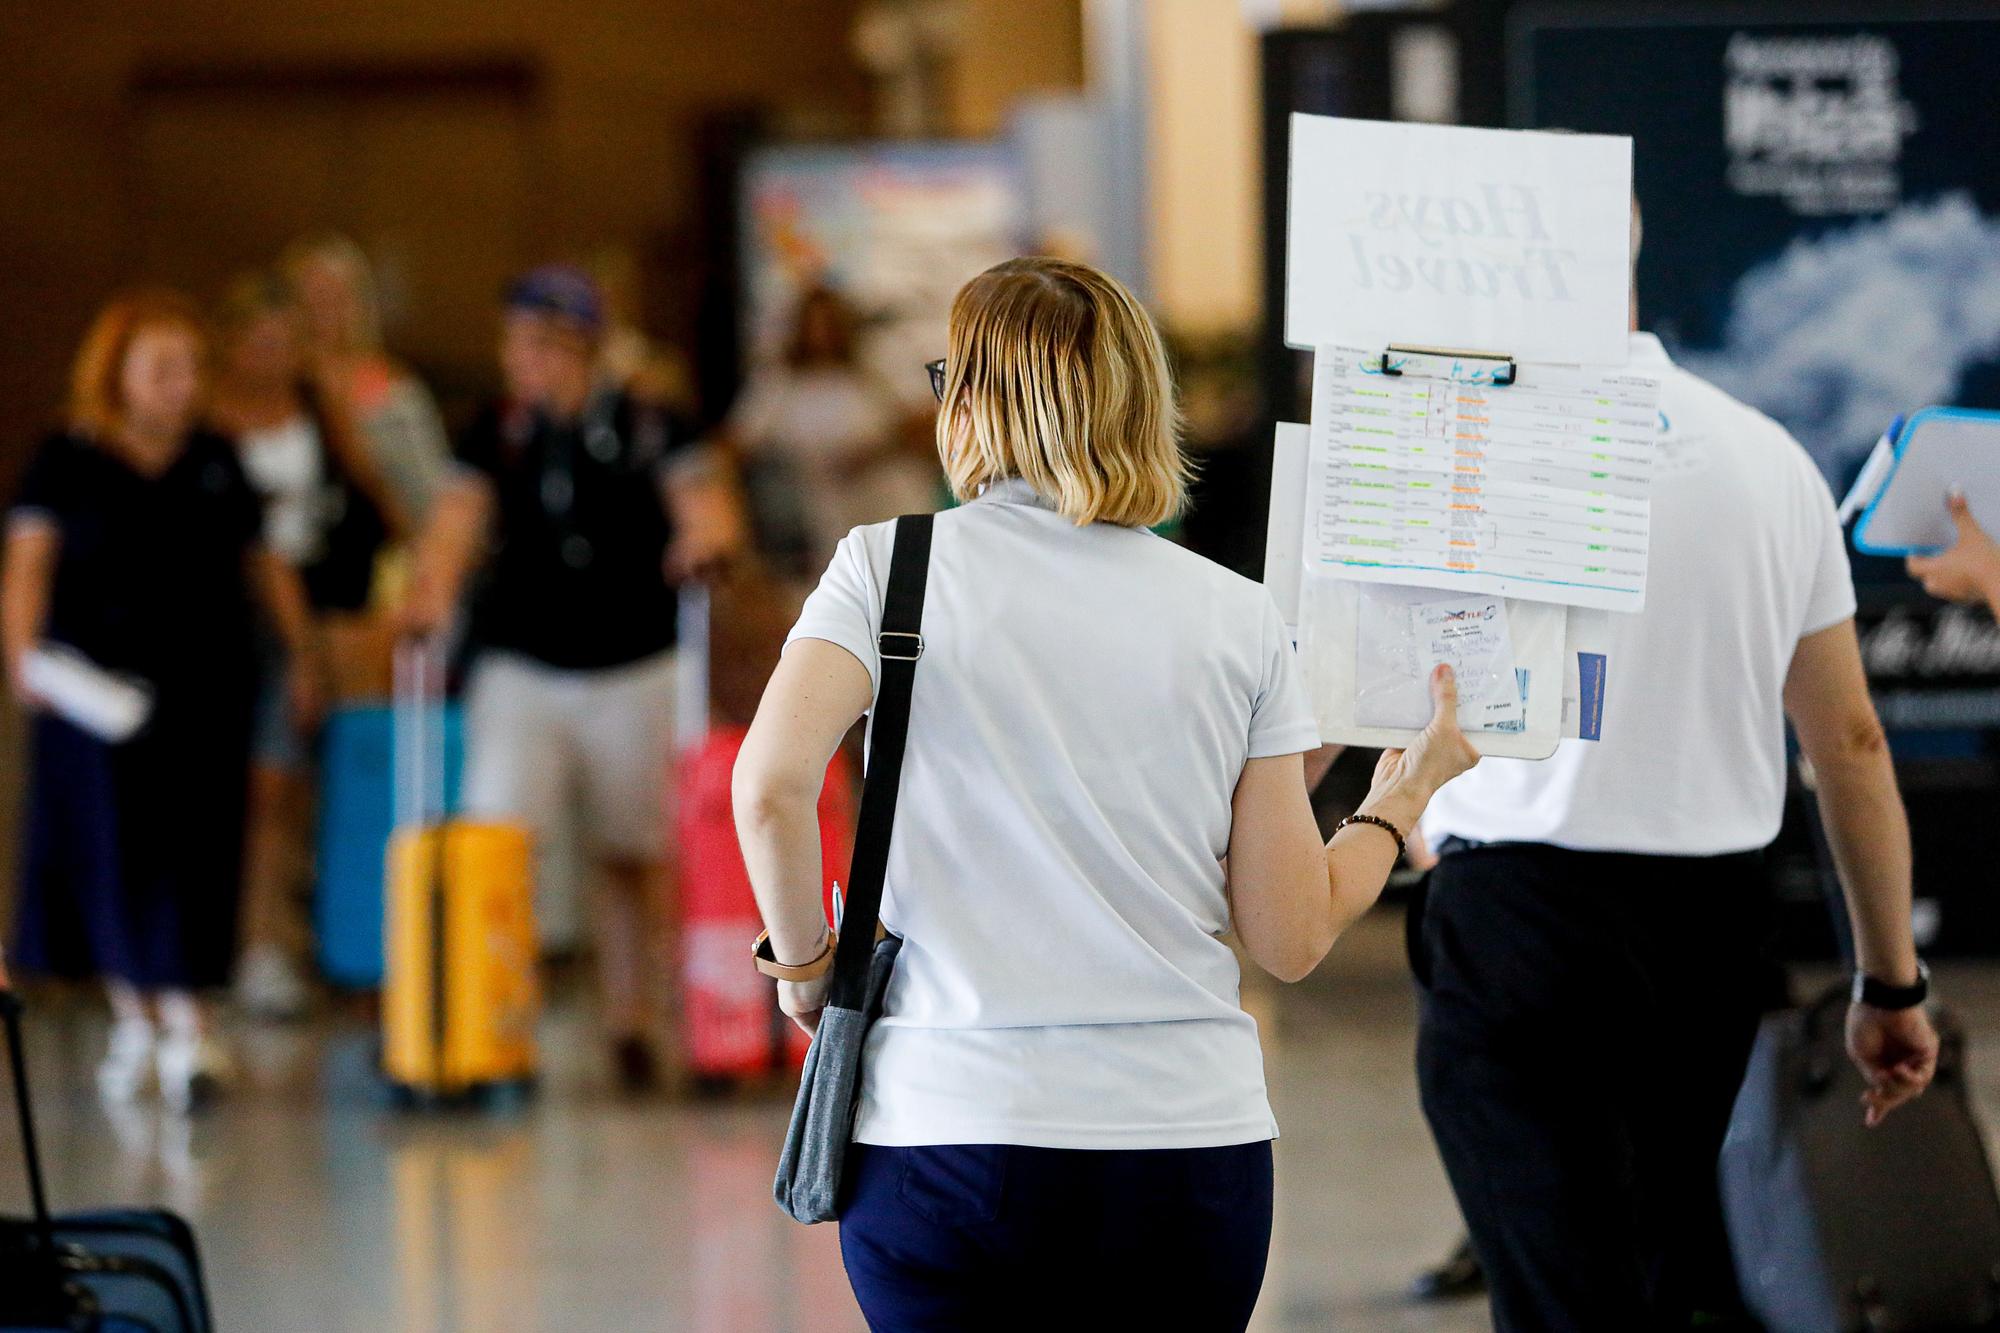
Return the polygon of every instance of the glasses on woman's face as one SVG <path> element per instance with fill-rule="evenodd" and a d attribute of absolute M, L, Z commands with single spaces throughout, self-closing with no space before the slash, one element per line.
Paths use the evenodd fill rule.
<path fill-rule="evenodd" d="M 942 400 L 946 379 L 946 360 L 941 358 L 926 363 L 924 367 L 928 374 L 934 395 L 941 404 Z"/>

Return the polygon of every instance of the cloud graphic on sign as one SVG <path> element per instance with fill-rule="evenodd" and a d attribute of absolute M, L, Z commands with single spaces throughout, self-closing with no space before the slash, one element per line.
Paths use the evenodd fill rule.
<path fill-rule="evenodd" d="M 2000 221 L 1983 216 L 1967 193 L 1953 192 L 1844 229 L 1798 240 L 1739 279 L 1721 348 L 1675 352 L 1682 365 L 1785 423 L 1830 475 L 1873 443 L 1895 415 L 1953 400 L 1966 369 L 2000 355 Z"/>

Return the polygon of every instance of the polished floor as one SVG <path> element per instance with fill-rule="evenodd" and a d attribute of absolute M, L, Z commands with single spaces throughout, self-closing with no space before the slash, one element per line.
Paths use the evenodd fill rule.
<path fill-rule="evenodd" d="M 419 1117 L 385 1108 L 373 1083 L 367 1030 L 331 1019 L 306 1029 L 239 1031 L 246 1083 L 227 1104 L 191 1124 L 148 1108 L 107 1116 L 89 1087 L 102 1029 L 87 1007 L 39 1013 L 30 1040 L 53 1193 L 59 1208 L 148 1200 L 183 1210 L 198 1224 L 224 1333 L 511 1333 L 515 1330 L 833 1331 L 862 1328 L 842 1276 L 833 1227 L 801 1228 L 778 1214 L 767 1193 L 785 1108 L 774 1102 L 721 1106 L 623 1102 L 610 1094 L 581 1015 L 562 1007 L 547 1024 L 549 1083 L 532 1104 L 510 1112 Z M 1257 1328 L 1462 1331 L 1489 1327 L 1480 1304 L 1412 1305 L 1401 1294 L 1412 1272 L 1447 1249 L 1457 1232 L 1454 1211 L 1418 1111 L 1410 1064 L 1412 1009 L 1393 912 L 1365 921 L 1313 980 L 1268 1001 L 1272 1091 L 1280 1123 L 1278 1232 Z M 1941 986 L 1965 1013 L 1977 1055 L 2000 1044 L 2000 968 L 1940 968 Z M 0 1211 L 23 1208 L 10 1115 L 0 1133 Z M 1973 1074 L 1990 1122 L 2000 1105 L 2000 1077 L 1974 1065 Z"/>

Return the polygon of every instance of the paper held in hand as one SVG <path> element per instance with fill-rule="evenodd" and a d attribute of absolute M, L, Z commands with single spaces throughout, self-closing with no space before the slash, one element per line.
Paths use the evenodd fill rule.
<path fill-rule="evenodd" d="M 1323 737 L 1362 745 L 1405 745 L 1429 715 L 1426 678 L 1438 661 L 1460 674 L 1460 722 L 1481 752 L 1529 758 L 1549 755 L 1563 735 L 1591 736 L 1600 717 L 1606 663 L 1569 634 L 1571 609 L 1637 612 L 1645 597 L 1659 379 L 1630 371 L 1631 141 L 1614 138 L 1293 116 L 1289 164 L 1286 341 L 1316 352 L 1311 428 L 1300 496 L 1281 495 L 1275 471 L 1271 520 L 1297 532 L 1297 638 Z"/>
<path fill-rule="evenodd" d="M 1410 589 L 1373 587 L 1363 591 L 1358 628 L 1354 721 L 1363 726 L 1422 729 L 1432 713 L 1428 676 L 1440 662 L 1452 667 L 1458 688 L 1458 719 L 1463 730 L 1507 729 L 1523 722 L 1524 712 L 1504 601 L 1496 596 L 1463 596 Z"/>
<path fill-rule="evenodd" d="M 117 745 L 133 738 L 151 717 L 154 701 L 152 687 L 135 677 L 108 671 L 66 644 L 45 644 L 28 651 L 23 662 L 23 683 L 55 713 L 98 739 Z"/>
<path fill-rule="evenodd" d="M 1487 631 L 1454 637 L 1457 643 L 1421 643 L 1409 607 L 1475 606 L 1484 599 L 1425 589 L 1389 587 L 1307 572 L 1303 549 L 1310 430 L 1303 424 L 1279 423 L 1275 431 L 1270 528 L 1267 537 L 1264 578 L 1301 652 L 1309 693 L 1324 738 L 1360 745 L 1405 745 L 1429 717 L 1427 674 L 1433 660 L 1450 661 L 1460 674 L 1460 721 L 1481 753 L 1522 758 L 1546 757 L 1562 736 L 1596 741 L 1601 733 L 1610 645 L 1611 616 L 1604 612 L 1508 599 L 1501 602 L 1507 662 L 1495 651 L 1475 663 L 1473 649 L 1493 647 L 1498 636 Z M 1505 721 L 1503 686 L 1511 675 L 1521 707 L 1519 720 Z M 1400 635 L 1401 645 L 1384 652 L 1381 644 Z"/>

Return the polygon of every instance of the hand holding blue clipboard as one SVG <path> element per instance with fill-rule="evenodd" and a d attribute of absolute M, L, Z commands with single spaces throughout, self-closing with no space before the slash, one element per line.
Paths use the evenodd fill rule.
<path fill-rule="evenodd" d="M 1854 545 L 1865 554 L 1894 557 L 1930 554 L 1950 547 L 1958 535 L 1945 498 L 1954 489 L 1964 492 L 1972 517 L 1988 532 L 2000 531 L 2000 412 L 1946 407 L 1923 408 L 1884 437 L 1893 449 L 1886 475 L 1855 528 Z"/>

